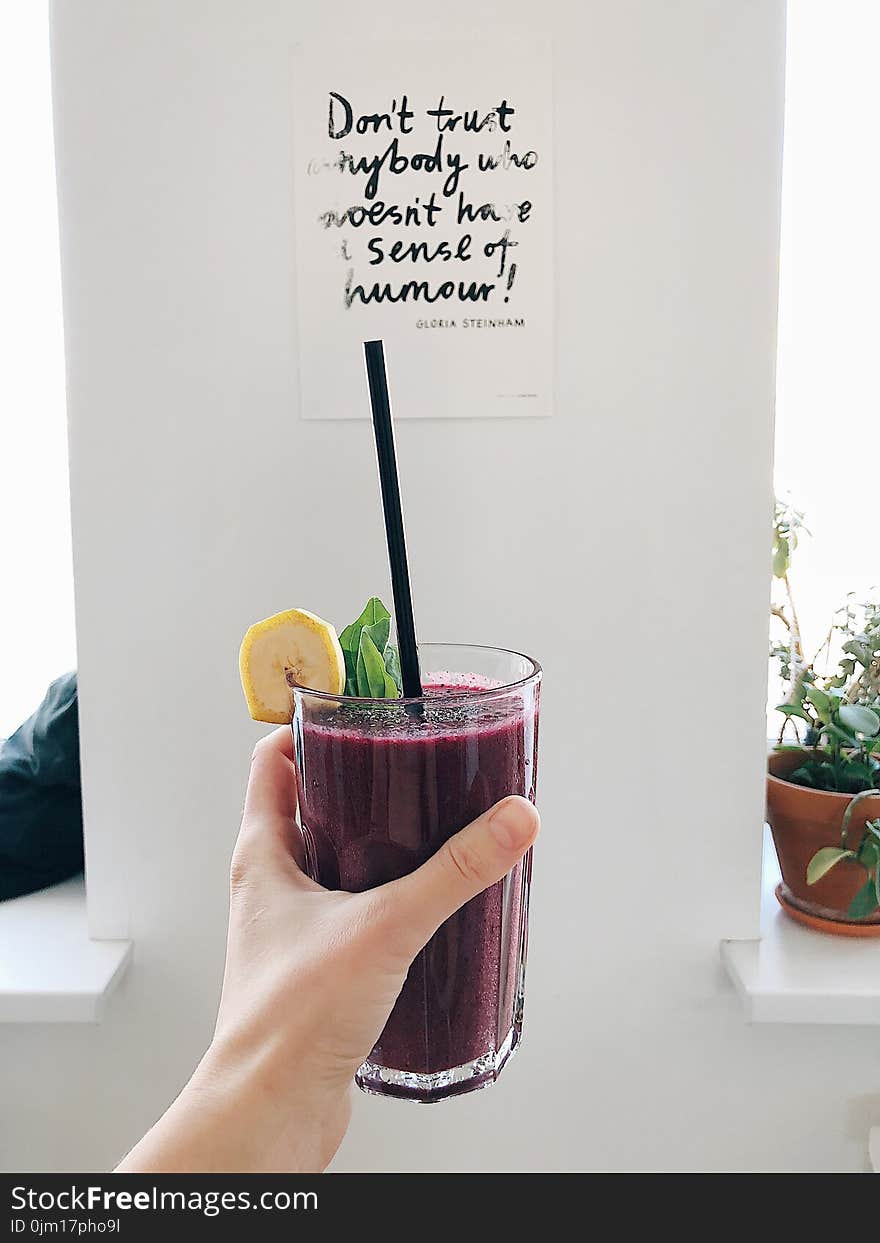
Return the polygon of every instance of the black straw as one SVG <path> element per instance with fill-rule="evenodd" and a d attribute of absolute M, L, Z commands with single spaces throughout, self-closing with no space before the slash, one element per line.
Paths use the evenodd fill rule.
<path fill-rule="evenodd" d="M 423 694 L 419 668 L 410 582 L 406 551 L 392 420 L 382 340 L 364 342 L 364 349 L 372 412 L 391 574 L 403 691 L 405 698 L 419 697 Z"/>

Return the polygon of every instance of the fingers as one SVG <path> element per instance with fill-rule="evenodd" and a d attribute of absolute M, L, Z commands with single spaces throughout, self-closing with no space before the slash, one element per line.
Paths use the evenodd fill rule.
<path fill-rule="evenodd" d="M 296 782 L 293 761 L 293 746 L 292 733 L 289 726 L 282 726 L 262 738 L 255 747 L 252 758 L 244 811 L 245 820 L 267 816 L 294 817 L 296 810 Z"/>
<path fill-rule="evenodd" d="M 257 744 L 253 753 L 242 821 L 236 852 L 239 864 L 243 858 L 247 867 L 256 855 L 277 862 L 294 860 L 300 870 L 304 865 L 301 834 L 296 822 L 297 793 L 292 734 L 289 726 L 282 726 L 262 738 Z"/>
<path fill-rule="evenodd" d="M 383 907 L 393 923 L 396 937 L 411 957 L 419 951 L 443 922 L 469 900 L 505 876 L 534 842 L 540 826 L 539 816 L 533 805 L 523 797 L 511 796 L 497 803 L 475 821 L 448 840 L 440 850 L 412 874 L 383 887 Z"/>

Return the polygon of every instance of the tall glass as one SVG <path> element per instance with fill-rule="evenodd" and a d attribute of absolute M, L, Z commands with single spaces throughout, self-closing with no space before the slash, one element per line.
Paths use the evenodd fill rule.
<path fill-rule="evenodd" d="M 500 799 L 513 793 L 535 800 L 541 667 L 527 656 L 505 650 L 473 646 L 419 644 L 424 696 L 408 700 L 377 700 L 327 695 L 295 687 L 293 727 L 301 820 L 308 873 L 326 887 L 357 893 L 412 872 L 451 836 Z M 414 962 L 381 1037 L 355 1078 L 363 1091 L 430 1103 L 493 1083 L 521 1040 L 531 851 L 503 880 L 471 901 L 443 924 Z"/>

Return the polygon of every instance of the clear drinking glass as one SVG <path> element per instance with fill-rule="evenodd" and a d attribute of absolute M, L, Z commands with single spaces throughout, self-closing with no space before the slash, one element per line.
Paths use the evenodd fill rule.
<path fill-rule="evenodd" d="M 301 823 L 308 873 L 327 888 L 359 892 L 412 872 L 451 836 L 500 799 L 513 793 L 535 800 L 541 667 L 529 657 L 511 651 L 477 646 L 419 644 L 424 694 L 418 699 L 378 700 L 329 695 L 295 687 L 293 726 Z M 531 851 L 505 879 L 471 901 L 442 925 L 411 967 L 401 993 L 377 1043 L 355 1078 L 366 1092 L 428 1102 L 480 1088 L 494 1082 L 521 1039 Z"/>

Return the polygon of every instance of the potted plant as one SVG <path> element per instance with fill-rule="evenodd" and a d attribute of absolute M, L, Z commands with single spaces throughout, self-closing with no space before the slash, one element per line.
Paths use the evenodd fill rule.
<path fill-rule="evenodd" d="M 787 694 L 776 709 L 783 717 L 777 743 L 768 760 L 767 813 L 783 878 L 777 896 L 789 913 L 830 931 L 864 935 L 880 931 L 880 603 L 874 599 L 859 603 L 850 596 L 834 617 L 817 655 L 807 661 L 790 579 L 791 559 L 804 524 L 801 513 L 777 502 L 773 534 L 773 573 L 781 594 L 770 610 L 783 635 L 770 646 Z"/>

